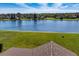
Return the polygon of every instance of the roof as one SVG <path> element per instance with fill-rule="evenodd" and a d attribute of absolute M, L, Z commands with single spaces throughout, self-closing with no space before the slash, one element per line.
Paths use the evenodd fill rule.
<path fill-rule="evenodd" d="M 30 49 L 26 48 L 14 48 L 16 47 L 11 48 L 6 51 L 2 52 L 0 55 L 3 56 L 76 56 L 76 54 L 71 51 L 67 49 L 52 41 L 50 42 L 49 42 L 45 44 L 35 48 Z"/>

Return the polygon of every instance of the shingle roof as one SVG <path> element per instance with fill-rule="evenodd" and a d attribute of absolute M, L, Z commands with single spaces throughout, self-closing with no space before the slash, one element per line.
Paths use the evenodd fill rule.
<path fill-rule="evenodd" d="M 76 56 L 76 54 L 61 46 L 52 41 L 50 42 L 49 42 L 45 44 L 35 48 L 30 49 L 26 48 L 14 48 L 14 47 L 9 49 L 6 51 L 0 54 L 2 56 Z"/>

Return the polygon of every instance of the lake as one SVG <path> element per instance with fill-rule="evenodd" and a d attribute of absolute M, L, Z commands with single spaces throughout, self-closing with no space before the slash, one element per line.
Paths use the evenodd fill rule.
<path fill-rule="evenodd" d="M 22 20 L 24 21 L 20 20 L 15 20 L 17 21 L 0 21 L 0 30 L 14 30 L 27 31 L 39 31 L 52 32 L 79 32 L 79 21 L 59 21 L 45 20 L 36 20 L 38 21 L 30 20 Z"/>

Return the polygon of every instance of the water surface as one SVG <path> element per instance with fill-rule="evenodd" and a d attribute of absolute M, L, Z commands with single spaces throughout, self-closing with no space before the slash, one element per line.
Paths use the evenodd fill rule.
<path fill-rule="evenodd" d="M 38 21 L 30 20 L 22 20 L 24 21 L 20 20 L 15 20 L 17 21 L 0 21 L 0 30 L 14 30 L 27 31 L 39 31 L 52 32 L 79 32 L 79 21 L 59 21 L 45 20 L 36 20 Z"/>

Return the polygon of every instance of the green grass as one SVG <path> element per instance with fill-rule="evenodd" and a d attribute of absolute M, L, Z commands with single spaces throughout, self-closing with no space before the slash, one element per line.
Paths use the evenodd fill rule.
<path fill-rule="evenodd" d="M 26 48 L 33 48 L 41 45 L 50 41 L 50 40 L 55 42 L 68 49 L 74 52 L 78 55 L 79 55 L 79 34 L 77 33 L 78 34 L 74 33 L 75 34 L 71 33 L 51 33 L 37 32 L 23 32 L 9 31 L 0 31 L 0 43 L 3 44 L 3 51 L 8 49 L 12 47 Z M 61 37 L 64 36 L 64 38 Z"/>
<path fill-rule="evenodd" d="M 37 20 L 61 20 L 60 18 L 45 18 L 43 19 L 37 18 Z M 79 20 L 79 18 L 63 18 L 62 20 L 72 20 L 70 21 L 75 20 Z M 31 18 L 21 18 L 21 20 L 34 20 Z M 10 19 L 0 19 L 1 20 L 5 20 L 3 21 L 8 20 L 12 20 Z M 15 20 L 15 19 L 14 18 L 14 20 Z"/>
<path fill-rule="evenodd" d="M 62 20 L 72 20 L 70 21 L 75 20 L 79 20 L 79 18 L 73 18 L 75 19 L 69 18 L 63 18 Z M 45 18 L 45 20 L 61 20 L 60 18 Z"/>

